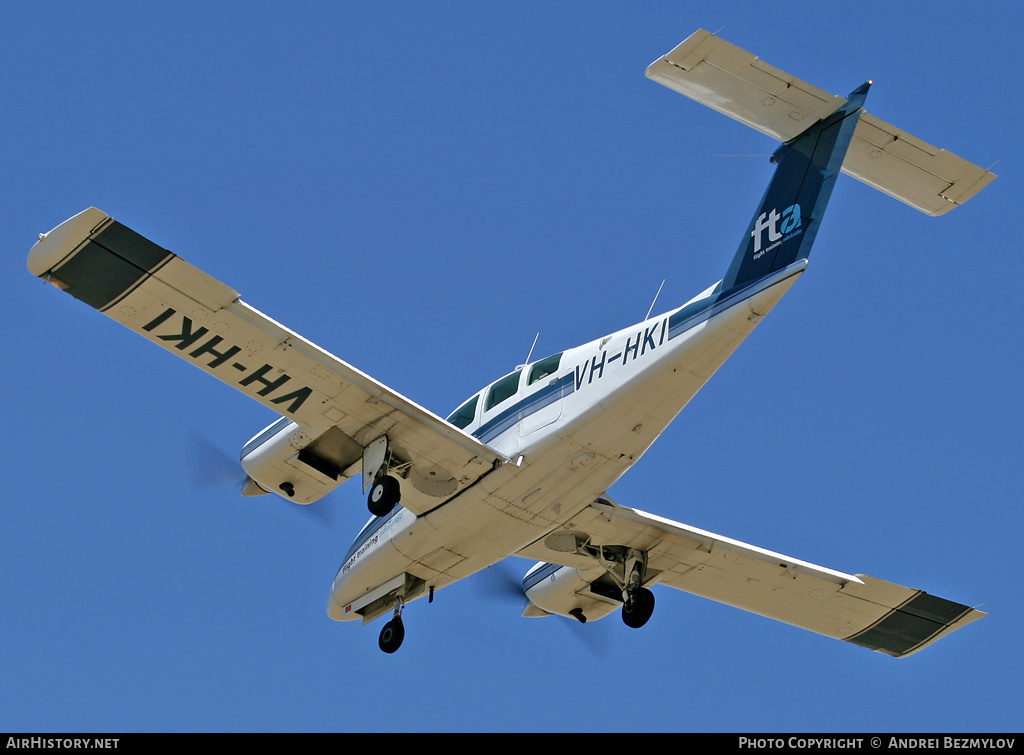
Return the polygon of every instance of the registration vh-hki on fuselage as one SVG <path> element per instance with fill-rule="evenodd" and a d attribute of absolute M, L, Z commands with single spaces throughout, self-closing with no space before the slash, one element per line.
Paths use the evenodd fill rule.
<path fill-rule="evenodd" d="M 403 643 L 403 606 L 515 554 L 538 561 L 522 580 L 526 617 L 561 615 L 586 623 L 619 610 L 627 626 L 640 627 L 653 615 L 655 585 L 684 590 L 896 657 L 907 656 L 985 614 L 970 607 L 868 576 L 834 571 L 615 503 L 605 491 L 632 466 L 803 273 L 835 181 L 842 171 L 930 215 L 940 215 L 971 198 L 996 176 L 863 112 L 870 81 L 843 98 L 823 92 L 701 29 L 648 68 L 648 77 L 782 141 L 772 158 L 777 168 L 723 279 L 682 306 L 583 345 L 525 365 L 484 388 L 444 420 L 251 308 L 232 289 L 92 207 L 41 235 L 27 259 L 30 271 L 282 415 L 241 449 L 245 496 L 275 493 L 297 504 L 311 504 L 359 473 L 372 517 L 350 546 L 331 587 L 327 613 L 336 620 L 368 622 L 391 613 L 379 636 L 379 647 L 390 654 Z"/>

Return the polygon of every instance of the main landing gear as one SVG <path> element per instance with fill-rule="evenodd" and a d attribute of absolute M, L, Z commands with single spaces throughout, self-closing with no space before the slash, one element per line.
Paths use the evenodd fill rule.
<path fill-rule="evenodd" d="M 637 587 L 628 595 L 621 612 L 623 622 L 630 628 L 639 628 L 645 625 L 652 615 L 655 605 L 654 595 L 648 588 Z"/>
<path fill-rule="evenodd" d="M 403 606 L 402 598 L 396 598 L 396 605 L 394 611 L 393 618 L 384 625 L 379 636 L 379 646 L 382 651 L 389 654 L 396 652 L 402 644 L 405 634 L 404 625 L 401 618 L 401 614 Z"/>
<path fill-rule="evenodd" d="M 401 491 L 399 481 L 390 475 L 384 474 L 375 479 L 370 488 L 367 500 L 368 509 L 372 515 L 379 517 L 387 515 L 401 499 Z"/>
<path fill-rule="evenodd" d="M 365 448 L 363 454 L 362 471 L 364 483 L 364 492 L 367 492 L 366 481 L 372 480 L 369 486 L 367 500 L 368 509 L 373 516 L 380 517 L 387 515 L 401 500 L 401 489 L 398 479 L 388 474 L 392 459 L 387 435 L 379 437 Z"/>
<path fill-rule="evenodd" d="M 622 606 L 621 613 L 623 622 L 629 627 L 635 629 L 644 626 L 652 616 L 655 606 L 655 598 L 652 591 L 642 586 L 648 577 L 647 570 L 647 552 L 629 547 L 612 545 L 593 545 L 588 540 L 576 539 L 574 551 L 577 555 L 587 556 L 605 570 L 607 577 L 614 585 L 608 584 L 603 588 L 609 591 L 601 593 L 612 599 L 621 595 Z M 582 622 L 587 621 L 580 609 L 576 609 L 570 614 Z"/>
<path fill-rule="evenodd" d="M 648 622 L 654 612 L 655 600 L 653 593 L 642 584 L 650 578 L 647 567 L 648 555 L 646 551 L 619 545 L 596 545 L 591 543 L 588 536 L 580 534 L 567 534 L 550 538 L 545 542 L 554 550 L 571 553 L 589 558 L 606 572 L 606 577 L 592 584 L 591 589 L 610 599 L 617 599 L 621 595 L 622 607 L 621 614 L 624 623 L 631 628 L 640 628 Z M 580 622 L 587 621 L 581 609 L 577 608 L 569 613 Z"/>
<path fill-rule="evenodd" d="M 651 617 L 655 606 L 655 599 L 653 593 L 648 589 L 641 586 L 646 571 L 647 553 L 629 548 L 623 555 L 623 572 L 624 578 L 622 586 L 623 607 L 621 613 L 623 621 L 628 627 L 636 629 L 644 626 Z"/>

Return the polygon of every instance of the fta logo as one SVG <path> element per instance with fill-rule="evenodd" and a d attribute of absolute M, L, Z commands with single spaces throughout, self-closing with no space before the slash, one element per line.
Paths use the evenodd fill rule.
<path fill-rule="evenodd" d="M 769 249 L 782 240 L 785 235 L 799 228 L 801 224 L 801 211 L 798 203 L 786 208 L 780 215 L 774 208 L 769 212 L 761 213 L 754 225 L 751 235 L 754 241 L 753 251 L 756 256 L 761 251 L 765 230 L 768 233 Z"/>

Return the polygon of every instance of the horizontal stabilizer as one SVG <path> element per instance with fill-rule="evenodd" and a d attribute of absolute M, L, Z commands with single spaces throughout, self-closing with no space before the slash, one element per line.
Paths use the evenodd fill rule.
<path fill-rule="evenodd" d="M 779 140 L 787 143 L 817 121 L 827 117 L 847 102 L 843 97 L 832 95 L 765 63 L 752 54 L 701 29 L 647 68 L 647 77 Z M 933 146 L 865 112 L 861 117 L 841 171 L 932 216 L 938 216 L 967 201 L 997 176 L 947 151 Z"/>

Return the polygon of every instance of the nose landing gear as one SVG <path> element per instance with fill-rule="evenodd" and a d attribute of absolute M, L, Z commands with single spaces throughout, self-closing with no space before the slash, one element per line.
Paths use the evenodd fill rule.
<path fill-rule="evenodd" d="M 396 601 L 393 618 L 384 625 L 379 636 L 379 648 L 384 652 L 390 654 L 396 652 L 403 642 L 405 633 L 404 626 L 401 617 L 403 605 L 402 599 L 399 596 Z"/>

